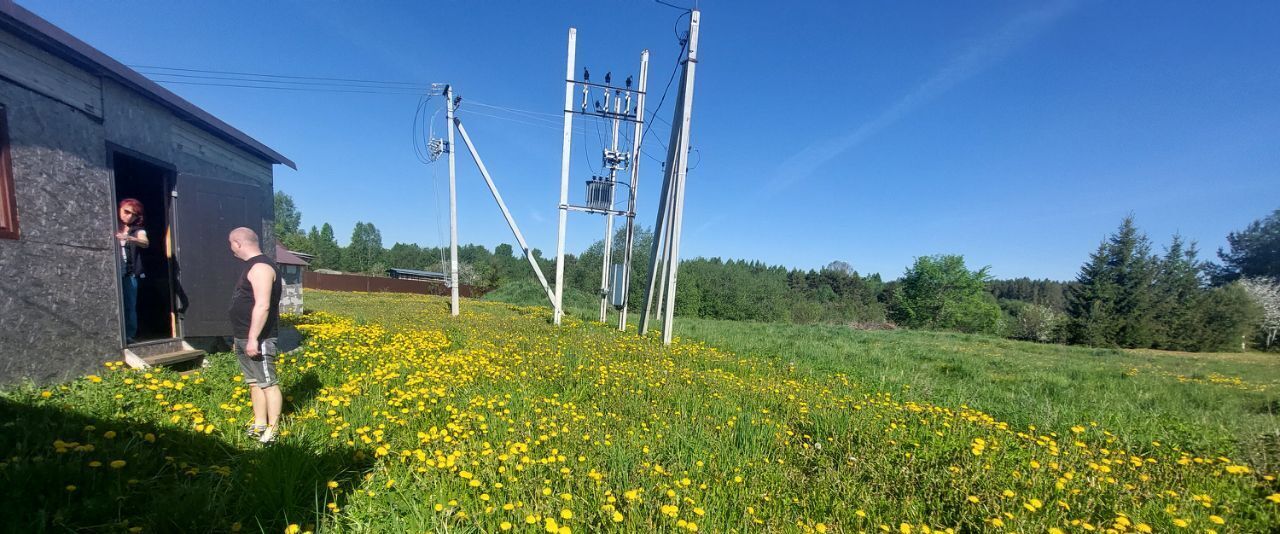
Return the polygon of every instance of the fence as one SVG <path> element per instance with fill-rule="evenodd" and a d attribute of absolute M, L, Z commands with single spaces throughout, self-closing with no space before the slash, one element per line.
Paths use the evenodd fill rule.
<path fill-rule="evenodd" d="M 450 294 L 448 286 L 444 283 L 415 280 L 397 279 L 349 274 L 327 274 L 308 271 L 303 274 L 303 287 L 311 289 L 354 292 L 384 292 L 407 293 L 446 296 Z M 463 297 L 478 297 L 482 293 L 472 286 L 459 285 L 459 294 Z"/>

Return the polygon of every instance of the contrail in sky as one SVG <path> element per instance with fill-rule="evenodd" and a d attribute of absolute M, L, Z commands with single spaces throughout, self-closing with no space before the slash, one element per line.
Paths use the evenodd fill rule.
<path fill-rule="evenodd" d="M 1002 60 L 1064 16 L 1075 4 L 1068 2 L 1056 2 L 1024 13 L 1008 22 L 999 30 L 967 48 L 932 76 L 900 98 L 874 118 L 838 137 L 812 143 L 783 162 L 763 192 L 774 193 L 810 176 L 829 161 L 858 146 L 883 129 L 895 123 L 911 112 Z"/>

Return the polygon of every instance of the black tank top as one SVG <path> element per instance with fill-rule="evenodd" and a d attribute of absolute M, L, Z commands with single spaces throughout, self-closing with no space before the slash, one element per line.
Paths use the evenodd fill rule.
<path fill-rule="evenodd" d="M 255 303 L 252 285 L 248 278 L 249 271 L 258 264 L 268 264 L 275 272 L 275 277 L 272 285 L 269 311 L 261 333 L 257 336 L 259 340 L 278 337 L 277 326 L 279 311 L 279 304 L 282 287 L 277 264 L 265 255 L 261 254 L 245 261 L 245 266 L 238 280 L 233 293 L 229 310 L 229 315 L 233 328 L 233 336 L 238 339 L 248 339 L 253 307 Z"/>

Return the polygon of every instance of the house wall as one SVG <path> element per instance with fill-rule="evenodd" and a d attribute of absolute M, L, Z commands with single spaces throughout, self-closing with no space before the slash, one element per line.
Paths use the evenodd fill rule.
<path fill-rule="evenodd" d="M 0 239 L 0 318 L 0 382 L 13 382 L 27 377 L 41 383 L 74 372 L 84 372 L 99 366 L 119 351 L 120 322 L 118 290 L 112 245 L 112 196 L 109 170 L 105 165 L 105 131 L 96 119 L 63 103 L 0 79 L 0 102 L 7 107 L 13 176 L 20 236 L 17 240 Z"/>
<path fill-rule="evenodd" d="M 108 159 L 109 143 L 175 166 L 179 185 L 213 181 L 259 186 L 262 206 L 271 206 L 272 186 L 271 165 L 183 121 L 158 104 L 109 79 L 96 78 L 80 68 L 29 45 L 0 30 L 0 52 L 23 59 L 21 66 L 9 61 L 0 75 L 0 103 L 7 108 L 20 239 L 0 239 L 0 314 L 0 384 L 28 379 L 43 383 L 94 371 L 105 361 L 120 359 L 121 320 L 113 235 L 115 214 L 113 176 Z M 264 250 L 274 251 L 272 209 L 267 208 L 261 222 Z M 73 92 L 42 83 L 60 79 L 77 81 Z M 227 247 L 225 242 L 207 244 L 220 252 Z M 178 212 L 179 224 L 198 225 L 200 221 L 184 221 Z M 200 284 L 201 280 L 187 278 L 185 285 Z M 87 87 L 101 95 L 84 94 Z M 215 305 L 225 311 L 225 299 Z M 100 108 L 87 104 L 101 102 Z"/>

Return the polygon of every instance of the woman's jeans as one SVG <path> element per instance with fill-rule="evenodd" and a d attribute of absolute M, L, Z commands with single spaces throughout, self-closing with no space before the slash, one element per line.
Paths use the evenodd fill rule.
<path fill-rule="evenodd" d="M 129 274 L 122 277 L 123 302 L 126 340 L 132 342 L 137 332 L 137 313 L 136 309 L 137 301 L 137 293 L 138 287 L 136 275 Z"/>

